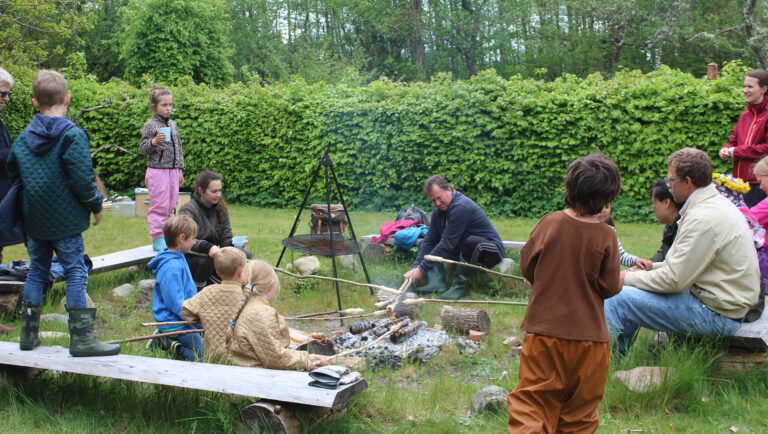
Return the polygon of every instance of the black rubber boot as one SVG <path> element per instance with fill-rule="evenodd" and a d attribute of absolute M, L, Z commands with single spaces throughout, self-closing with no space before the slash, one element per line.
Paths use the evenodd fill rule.
<path fill-rule="evenodd" d="M 41 344 L 41 340 L 39 336 L 39 326 L 42 309 L 41 305 L 32 305 L 30 301 L 24 304 L 22 311 L 22 326 L 20 332 L 20 350 L 31 350 Z"/>
<path fill-rule="evenodd" d="M 468 286 L 475 270 L 471 268 L 457 265 L 454 276 L 454 279 L 451 287 L 440 295 L 440 299 L 453 300 L 460 299 L 466 295 Z"/>
<path fill-rule="evenodd" d="M 413 291 L 420 295 L 444 291 L 446 287 L 445 280 L 445 272 L 442 264 L 439 263 L 427 271 L 426 276 L 428 280 L 426 284 L 414 288 Z"/>
<path fill-rule="evenodd" d="M 69 308 L 69 315 L 70 345 L 69 353 L 73 356 L 79 357 L 84 356 L 102 356 L 117 355 L 121 350 L 120 344 L 108 344 L 100 342 L 95 336 L 94 329 L 96 314 L 96 308 Z"/>

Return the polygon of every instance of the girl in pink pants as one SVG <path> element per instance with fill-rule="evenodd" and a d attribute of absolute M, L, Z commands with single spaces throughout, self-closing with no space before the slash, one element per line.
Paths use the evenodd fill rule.
<path fill-rule="evenodd" d="M 177 124 L 170 118 L 173 107 L 173 99 L 170 91 L 155 84 L 150 92 L 150 101 L 154 115 L 146 123 L 143 128 L 140 152 L 147 157 L 147 169 L 145 177 L 145 182 L 149 191 L 150 203 L 147 217 L 150 235 L 153 240 L 153 250 L 158 251 L 167 248 L 163 234 L 163 226 L 165 222 L 174 212 L 178 198 L 179 187 L 184 181 L 182 170 L 184 165 L 181 139 L 178 132 Z"/>

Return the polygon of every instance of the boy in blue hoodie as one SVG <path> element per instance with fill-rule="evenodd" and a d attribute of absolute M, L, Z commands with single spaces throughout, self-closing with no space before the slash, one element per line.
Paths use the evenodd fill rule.
<path fill-rule="evenodd" d="M 94 227 L 102 218 L 102 197 L 94 184 L 95 173 L 92 166 L 89 141 L 84 131 L 76 127 L 66 115 L 70 99 L 66 80 L 60 73 L 48 70 L 40 70 L 33 81 L 33 105 L 40 112 L 14 142 L 7 163 L 7 172 L 12 183 L 21 178 L 23 186 L 22 205 L 27 248 L 30 259 L 29 273 L 24 287 L 20 346 L 21 350 L 31 350 L 40 344 L 39 329 L 43 289 L 48 282 L 53 253 L 55 251 L 64 270 L 71 342 L 69 351 L 72 356 L 101 356 L 118 354 L 121 346 L 114 344 L 105 344 L 97 340 L 94 333 L 96 309 L 87 307 L 86 300 L 87 269 L 83 258 L 84 248 L 82 233 L 89 228 L 90 213 L 94 214 Z"/>
<path fill-rule="evenodd" d="M 184 254 L 190 251 L 194 244 L 198 229 L 197 225 L 191 217 L 184 215 L 170 217 L 163 226 L 163 234 L 167 244 L 167 249 L 160 251 L 147 265 L 156 277 L 152 312 L 156 322 L 164 322 L 185 321 L 181 313 L 182 302 L 197 295 L 197 290 Z M 165 340 L 160 340 L 160 345 L 182 359 L 191 361 L 203 358 L 203 339 L 199 333 L 190 333 L 170 337 L 170 343 L 167 347 L 162 344 Z M 158 326 L 158 333 L 164 333 L 198 328 L 202 326 L 180 325 Z"/>

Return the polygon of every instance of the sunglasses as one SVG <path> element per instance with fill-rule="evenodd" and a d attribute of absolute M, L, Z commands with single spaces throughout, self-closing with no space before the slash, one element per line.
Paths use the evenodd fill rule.
<path fill-rule="evenodd" d="M 4 91 L 0 92 L 0 98 L 4 98 L 9 97 L 12 93 L 12 91 L 8 90 L 10 91 Z"/>

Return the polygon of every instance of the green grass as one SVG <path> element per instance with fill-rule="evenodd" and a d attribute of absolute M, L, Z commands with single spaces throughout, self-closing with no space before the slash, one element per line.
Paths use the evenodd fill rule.
<path fill-rule="evenodd" d="M 302 430 L 313 433 L 342 432 L 425 432 L 500 432 L 506 429 L 506 414 L 473 414 L 470 399 L 478 389 L 493 383 L 512 391 L 517 381 L 518 361 L 501 341 L 508 336 L 524 337 L 519 328 L 525 310 L 520 306 L 484 306 L 491 318 L 491 331 L 482 344 L 480 352 L 472 356 L 459 353 L 455 345 L 448 344 L 428 365 L 407 365 L 395 371 L 383 370 L 364 372 L 370 388 L 350 401 L 347 411 L 337 419 L 316 424 L 306 420 Z M 32 379 L 16 369 L 6 369 L 0 379 L 0 418 L 5 432 L 96 431 L 123 432 L 229 432 L 237 430 L 239 411 L 252 401 L 227 395 L 45 371 Z M 765 432 L 768 427 L 768 369 L 732 373 L 719 371 L 716 361 L 723 350 L 716 342 L 686 343 L 664 350 L 655 358 L 645 349 L 653 334 L 644 330 L 634 348 L 620 366 L 612 366 L 611 371 L 642 366 L 663 366 L 674 368 L 676 373 L 659 390 L 636 394 L 609 377 L 601 409 L 601 432 L 683 432 L 724 433 L 734 426 L 743 432 Z M 121 270 L 91 277 L 87 289 L 99 308 L 99 331 L 105 340 L 148 334 L 138 323 L 152 320 L 150 300 L 135 297 L 124 301 L 111 301 L 108 292 L 118 285 L 153 277 L 144 269 L 137 275 Z M 280 242 L 290 231 L 296 209 L 272 210 L 234 206 L 230 207 L 235 235 L 249 235 L 249 249 L 259 258 L 275 264 L 282 248 Z M 145 219 L 113 217 L 108 210 L 101 225 L 85 233 L 86 252 L 94 256 L 150 243 Z M 281 275 L 282 291 L 274 306 L 285 315 L 336 309 L 335 286 L 325 281 L 303 281 L 296 296 L 297 281 Z M 647 258 L 659 247 L 662 229 L 660 225 L 619 223 L 616 230 L 627 251 Z M 398 286 L 402 281 L 402 273 L 411 267 L 412 254 L 398 252 L 383 264 L 367 264 L 371 279 L 376 283 Z M 493 219 L 504 240 L 525 241 L 536 219 Z M 394 218 L 394 213 L 352 212 L 352 219 L 357 235 L 376 233 L 383 222 Z M 340 285 L 343 306 L 370 309 L 375 301 L 363 287 Z M 486 288 L 506 299 L 525 300 L 527 289 L 510 280 L 493 279 Z M 58 312 L 65 286 L 58 284 L 45 300 L 44 313 Z M 123 353 L 160 357 L 167 355 L 145 348 L 143 343 L 124 344 Z M 290 325 L 309 331 L 332 331 L 339 323 L 295 322 Z M 433 325 L 438 318 L 441 304 L 426 304 L 420 318 Z M 4 249 L 6 260 L 27 257 L 22 246 Z M 309 211 L 304 211 L 298 233 L 308 233 Z M 364 277 L 342 269 L 339 277 L 363 282 Z M 321 257 L 321 274 L 331 275 L 330 260 Z M 43 344 L 68 346 L 68 339 L 45 340 Z M 19 319 L 3 317 L 0 322 L 19 328 Z M 44 330 L 66 331 L 64 325 L 43 325 Z M 288 250 L 283 265 L 300 256 Z M 478 290 L 470 298 L 495 298 Z M 17 336 L 0 335 L 0 339 L 11 340 Z"/>

